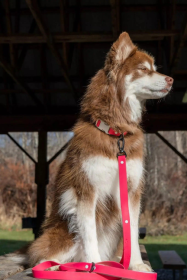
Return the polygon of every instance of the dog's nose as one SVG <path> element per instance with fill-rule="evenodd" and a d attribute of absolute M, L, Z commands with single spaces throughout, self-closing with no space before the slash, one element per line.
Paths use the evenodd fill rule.
<path fill-rule="evenodd" d="M 165 79 L 169 86 L 171 86 L 172 85 L 174 80 L 173 79 L 173 78 L 167 76 Z"/>

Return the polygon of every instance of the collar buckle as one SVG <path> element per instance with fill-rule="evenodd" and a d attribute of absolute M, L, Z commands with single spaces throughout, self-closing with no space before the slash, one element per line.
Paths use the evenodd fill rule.
<path fill-rule="evenodd" d="M 109 133 L 110 126 L 105 123 L 105 122 L 101 120 L 97 120 L 96 123 L 96 127 L 98 128 L 107 134 Z"/>
<path fill-rule="evenodd" d="M 104 132 L 109 135 L 119 137 L 121 134 L 111 128 L 108 124 L 103 121 L 99 119 L 98 119 L 95 124 L 96 127 L 100 130 Z M 128 134 L 126 133 L 128 132 L 124 132 L 124 135 Z"/>

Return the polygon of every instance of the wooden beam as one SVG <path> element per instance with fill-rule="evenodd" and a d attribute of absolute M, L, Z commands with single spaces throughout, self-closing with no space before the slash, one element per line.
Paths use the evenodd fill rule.
<path fill-rule="evenodd" d="M 68 147 L 69 143 L 71 140 L 71 138 L 66 144 L 55 153 L 56 154 L 49 159 L 51 160 L 48 160 L 47 164 L 50 165 L 63 151 Z"/>
<path fill-rule="evenodd" d="M 45 89 L 45 91 L 51 91 L 54 89 L 54 92 L 56 92 L 59 90 L 61 92 L 70 92 L 70 90 L 66 85 L 64 81 L 62 81 L 62 76 L 60 75 L 55 75 L 55 76 L 50 74 L 48 77 L 49 81 L 52 82 L 61 82 L 63 83 L 63 87 L 62 88 Z M 40 83 L 42 82 L 42 78 L 41 75 L 37 76 L 33 75 L 34 76 L 20 76 L 20 79 L 25 79 L 23 80 L 27 83 Z M 178 77 L 177 78 L 177 79 L 184 78 L 186 79 L 187 77 L 187 70 L 178 70 L 174 72 L 174 76 Z M 84 75 L 83 80 L 84 85 L 82 86 L 86 86 L 89 82 L 92 76 L 88 75 Z M 73 82 L 78 83 L 79 81 L 79 75 L 72 75 L 71 78 Z M 41 92 L 39 91 L 43 89 L 41 87 L 36 89 L 31 89 L 31 91 L 36 92 Z M 4 80 L 2 76 L 0 76 L 0 83 L 3 83 L 4 81 Z M 1 92 L 6 92 L 5 89 L 2 89 Z M 175 86 L 173 90 L 176 91 L 176 87 Z M 185 87 L 185 85 L 181 85 L 181 87 Z M 84 88 L 83 92 L 85 92 L 86 88 Z M 18 90 L 15 90 L 15 92 L 18 92 Z M 160 73 L 160 68 L 159 71 Z"/>
<path fill-rule="evenodd" d="M 166 139 L 158 132 L 155 133 L 167 146 L 174 152 L 186 163 L 187 163 L 187 158 L 183 156 L 184 155 L 180 153 L 170 142 Z"/>
<path fill-rule="evenodd" d="M 7 34 L 10 35 L 12 34 L 12 24 L 10 14 L 9 0 L 5 0 L 4 2 L 5 6 L 6 20 Z M 10 59 L 13 70 L 15 67 L 15 53 L 14 46 L 11 42 L 9 45 L 10 51 Z"/>
<path fill-rule="evenodd" d="M 64 42 L 68 43 L 85 42 L 91 42 L 89 43 L 98 42 L 113 42 L 113 34 L 109 33 L 79 33 L 75 32 L 77 33 L 56 33 L 52 34 L 53 41 L 56 43 L 60 43 Z M 131 37 L 133 41 L 156 41 L 163 40 L 164 37 L 167 37 L 176 36 L 180 34 L 178 30 L 154 30 L 150 31 L 142 31 L 136 32 L 132 31 L 128 33 Z M 11 43 L 16 44 L 32 44 L 47 43 L 47 39 L 43 36 L 42 35 L 24 34 L 16 34 L 9 36 L 5 36 L 4 34 L 0 34 L 0 43 L 3 44 L 7 44 Z"/>
<path fill-rule="evenodd" d="M 6 57 L 8 62 L 10 62 L 12 69 L 13 72 L 14 70 L 14 73 L 17 73 L 17 68 L 16 61 L 17 63 L 16 57 L 17 51 L 16 51 L 19 46 L 20 45 L 15 46 L 14 44 L 10 43 L 9 46 L 9 55 L 7 52 L 7 57 L 5 56 Z M 13 33 L 13 29 L 12 20 L 10 13 L 10 2 L 9 0 L 5 0 L 4 2 L 6 17 L 6 26 L 7 34 L 10 35 Z M 17 98 L 15 94 L 13 92 L 11 95 L 10 101 L 11 99 L 10 109 L 11 107 L 12 106 L 17 106 Z M 12 78 L 8 77 L 8 88 L 14 89 L 15 84 L 14 83 L 11 79 Z M 16 31 L 19 32 L 19 24 L 16 24 Z M 18 0 L 16 0 L 16 10 L 18 7 Z M 16 19 L 19 17 L 19 13 L 15 16 L 15 20 Z"/>
<path fill-rule="evenodd" d="M 174 74 L 179 76 L 182 75 L 186 75 L 187 77 L 187 70 L 176 70 L 174 73 Z"/>
<path fill-rule="evenodd" d="M 45 95 L 47 94 L 54 93 L 70 93 L 70 89 L 68 88 L 38 88 L 36 89 L 31 89 L 29 90 L 33 93 L 41 93 Z M 6 89 L 1 89 L 0 92 L 2 94 L 15 93 L 20 94 L 18 93 L 22 94 L 25 94 L 25 91 L 22 89 L 14 89 L 4 88 Z M 43 77 L 41 82 L 44 83 Z M 50 82 L 50 79 L 49 80 Z"/>
<path fill-rule="evenodd" d="M 157 0 L 157 4 L 156 5 L 157 9 L 158 25 L 158 29 L 164 29 L 163 24 L 163 14 L 162 7 L 161 3 L 162 4 L 160 0 Z M 158 65 L 163 65 L 163 50 L 162 43 L 163 43 L 162 41 L 158 41 L 157 44 L 157 61 Z"/>
<path fill-rule="evenodd" d="M 18 72 L 21 68 L 24 62 L 28 49 L 28 45 L 26 44 L 27 45 L 23 45 L 23 47 L 19 56 L 17 66 L 17 67 Z M 34 19 L 33 18 L 33 22 L 32 20 L 28 33 L 29 34 L 35 33 L 34 32 L 36 28 L 36 23 Z"/>
<path fill-rule="evenodd" d="M 72 32 L 76 34 L 76 33 L 80 33 L 80 27 L 79 29 L 81 22 L 81 14 L 80 12 L 81 0 L 76 0 L 76 7 L 77 7 L 74 19 L 73 21 L 73 25 Z M 74 44 L 70 44 L 69 47 L 68 58 L 68 62 L 70 66 L 70 68 L 72 64 L 74 51 L 76 46 L 78 46 L 78 44 L 72 43 Z"/>
<path fill-rule="evenodd" d="M 3 69 L 2 73 L 1 82 L 4 86 L 4 88 L 5 90 L 9 89 L 8 82 L 7 80 L 8 76 L 7 74 Z M 6 100 L 5 102 L 6 104 L 5 103 L 6 111 L 9 113 L 11 113 L 10 99 L 10 95 L 9 92 L 6 96 Z M 3 17 L 2 14 L 3 9 L 1 5 L 1 2 L 0 5 L 0 32 L 3 33 L 4 33 Z M 0 46 L 0 57 L 4 57 L 4 49 L 5 49 L 3 45 L 1 43 Z"/>
<path fill-rule="evenodd" d="M 0 65 L 6 72 L 15 82 L 18 86 L 19 85 L 22 90 L 29 95 L 36 105 L 43 106 L 42 103 L 35 95 L 26 84 L 23 83 L 15 74 L 11 66 L 6 62 L 4 60 L 1 56 L 0 59 Z"/>
<path fill-rule="evenodd" d="M 8 132 L 7 135 L 16 146 L 29 158 L 32 162 L 36 164 L 36 162 L 34 158 L 19 144 Z"/>
<path fill-rule="evenodd" d="M 9 88 L 7 79 L 8 77 L 7 73 L 3 70 L 5 69 L 3 69 L 2 77 L 3 81 L 2 81 L 4 85 L 4 89 L 1 90 L 5 91 L 3 90 L 8 91 L 6 95 L 6 108 L 8 113 L 11 113 L 10 98 L 10 94 L 9 90 L 10 90 Z M 2 55 L 2 51 L 0 50 L 1 55 Z"/>
<path fill-rule="evenodd" d="M 29 130 L 31 132 L 44 130 L 45 131 L 69 131 L 73 126 L 78 117 L 78 115 L 70 113 L 69 114 L 59 115 L 61 114 L 53 115 L 26 115 L 18 116 L 14 115 L 10 116 L 10 115 L 1 116 L 0 119 L 0 132 L 1 134 L 5 134 L 9 132 L 18 132 L 20 131 L 25 132 Z M 63 113 L 63 108 L 62 111 Z"/>
<path fill-rule="evenodd" d="M 51 52 L 60 66 L 61 68 L 61 70 L 65 80 L 70 88 L 74 96 L 75 100 L 77 100 L 77 98 L 75 90 L 73 85 L 70 79 L 67 71 L 66 66 L 63 59 L 57 49 L 53 41 L 53 37 L 45 24 L 41 14 L 38 6 L 37 1 L 33 0 L 26 0 L 26 2 L 32 14 L 35 19 L 39 29 L 45 39 L 48 46 L 51 51 Z"/>
<path fill-rule="evenodd" d="M 48 183 L 49 171 L 48 165 L 47 162 L 47 132 L 45 131 L 40 131 L 38 134 L 38 161 L 36 164 L 35 182 L 37 185 L 37 216 L 35 232 L 35 238 L 37 238 L 40 234 L 40 228 L 45 218 L 46 210 L 46 187 Z"/>
<path fill-rule="evenodd" d="M 16 60 L 15 45 L 14 45 L 11 43 L 10 43 L 8 48 L 4 50 L 4 53 L 2 57 L 3 57 L 9 62 L 10 62 L 12 69 L 13 72 L 16 73 Z M 4 0 L 5 11 L 6 17 L 6 31 L 7 35 L 11 35 L 13 30 L 12 29 L 12 19 L 10 15 L 10 1 L 8 0 Z M 17 99 L 15 94 L 13 92 L 9 97 L 10 106 L 9 107 L 10 111 L 12 106 L 17 106 Z M 14 84 L 12 80 L 7 75 L 7 88 L 14 88 Z"/>
<path fill-rule="evenodd" d="M 112 25 L 112 31 L 114 39 L 115 40 L 117 39 L 120 33 L 120 0 L 110 0 L 111 8 Z"/>
<path fill-rule="evenodd" d="M 170 24 L 171 30 L 174 30 L 175 28 L 176 12 L 176 0 L 171 0 L 171 20 Z M 174 52 L 174 38 L 173 35 L 170 39 L 170 65 L 172 62 L 172 60 Z"/>
<path fill-rule="evenodd" d="M 23 78 L 25 82 L 30 83 L 37 82 L 41 83 L 42 82 L 41 75 L 37 76 L 24 76 Z M 62 81 L 62 77 L 61 75 L 53 76 L 55 75 L 51 75 L 47 78 L 49 78 L 50 82 L 64 82 Z M 71 78 L 74 82 L 78 82 L 79 77 L 77 76 L 79 75 L 75 75 L 71 76 Z M 88 81 L 91 77 L 87 75 L 84 76 L 84 80 L 87 84 L 88 82 Z M 0 75 L 0 81 L 2 84 L 3 80 L 2 77 Z M 65 85 L 65 81 L 63 84 Z M 21 79 L 21 76 L 20 77 Z M 66 91 L 66 88 L 65 89 Z"/>
<path fill-rule="evenodd" d="M 16 0 L 15 3 L 16 1 L 15 5 L 15 9 L 16 11 L 14 23 L 15 27 L 16 33 L 19 32 L 20 26 L 20 9 L 21 11 L 20 4 L 21 0 Z M 10 8 L 9 11 L 10 13 Z"/>
<path fill-rule="evenodd" d="M 123 12 L 146 11 L 156 11 L 157 9 L 156 5 L 138 4 L 140 5 L 125 5 L 121 4 L 120 10 Z M 106 12 L 110 12 L 111 8 L 110 5 L 82 5 L 81 9 L 81 13 L 91 13 Z M 42 10 L 42 14 L 58 14 L 59 12 L 59 7 L 57 6 L 55 7 L 43 7 Z M 76 6 L 74 5 L 70 5 L 66 10 L 67 13 L 76 13 Z M 176 10 L 179 11 L 183 11 L 187 8 L 187 4 L 177 4 Z M 27 8 L 21 8 L 20 11 L 20 15 L 30 15 L 30 10 Z M 170 3 L 162 5 L 163 10 L 166 11 L 170 8 Z M 16 15 L 16 9 L 12 8 L 11 10 L 10 8 L 10 14 L 14 16 Z"/>
<path fill-rule="evenodd" d="M 65 5 L 65 3 L 66 5 L 65 0 L 60 0 L 60 18 L 62 33 L 66 33 L 65 32 L 67 28 L 66 27 L 66 20 Z M 68 70 L 68 56 L 67 45 L 64 41 L 62 44 L 63 54 L 64 62 Z"/>
<path fill-rule="evenodd" d="M 64 93 L 64 94 L 71 93 L 69 88 L 38 88 L 36 89 L 30 89 L 31 92 L 36 94 L 41 93 L 45 95 L 47 95 L 51 93 L 53 94 Z M 0 90 L 0 92 L 2 95 L 6 95 L 10 93 L 23 94 L 27 94 L 21 89 L 4 88 Z M 180 91 L 182 91 L 186 90 L 186 85 L 182 85 L 179 87 L 175 87 L 174 91 L 176 94 Z M 77 89 L 80 95 L 83 95 L 85 92 L 85 87 L 82 85 L 81 84 L 79 89 Z M 83 83 L 85 81 L 82 81 L 82 74 L 77 77 L 79 82 L 80 78 Z M 186 72 L 184 75 L 186 75 L 182 78 L 187 79 L 187 70 Z M 51 81 L 49 77 L 48 76 L 48 80 Z M 179 77 L 176 78 L 179 79 Z M 42 81 L 41 81 L 42 83 L 44 82 Z M 82 70 L 82 67 L 81 68 Z M 32 81 L 32 78 L 31 79 Z"/>
<path fill-rule="evenodd" d="M 16 115 L 1 115 L 0 120 L 0 133 L 6 134 L 9 130 L 10 132 L 27 131 L 38 131 L 42 130 L 51 131 L 69 131 L 73 126 L 78 118 L 78 113 L 73 113 L 71 108 L 68 109 L 69 112 L 62 114 L 64 110 L 62 107 L 58 110 L 62 113 L 58 113 L 56 108 L 56 115 L 52 114 L 48 115 L 39 115 L 40 112 L 38 112 L 38 115 L 29 115 L 27 114 L 18 116 Z M 187 130 L 187 113 L 155 113 L 147 113 L 144 117 L 142 124 L 144 130 L 149 133 L 155 133 L 158 131 L 175 131 L 173 130 L 182 131 Z"/>
<path fill-rule="evenodd" d="M 177 46 L 172 59 L 171 68 L 171 72 L 173 73 L 177 67 L 180 57 L 182 49 L 187 38 L 187 13 L 186 11 L 185 20 L 184 18 L 183 29 L 182 27 L 181 32 Z"/>
<path fill-rule="evenodd" d="M 50 86 L 48 76 L 47 64 L 46 55 L 46 49 L 44 48 L 44 44 L 41 44 L 40 47 L 40 56 L 41 72 L 42 86 L 42 90 L 46 112 L 47 114 L 50 104 Z"/>
<path fill-rule="evenodd" d="M 15 33 L 19 33 L 20 31 L 20 10 L 21 0 L 15 0 L 15 4 L 16 14 L 14 18 L 14 31 Z M 15 65 L 16 71 L 18 74 L 18 57 L 20 46 L 21 45 L 12 45 L 14 46 L 15 54 Z"/>
<path fill-rule="evenodd" d="M 155 133 L 158 131 L 175 131 L 187 130 L 187 113 L 150 113 L 146 115 L 145 115 L 143 120 L 142 125 L 145 131 L 149 133 Z"/>

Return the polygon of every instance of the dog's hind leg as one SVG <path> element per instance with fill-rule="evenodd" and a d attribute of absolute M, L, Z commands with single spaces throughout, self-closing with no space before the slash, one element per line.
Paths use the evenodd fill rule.
<path fill-rule="evenodd" d="M 29 264 L 31 266 L 33 266 L 44 261 L 51 260 L 59 263 L 63 263 L 68 262 L 74 260 L 75 256 L 77 255 L 78 247 L 78 243 L 74 243 L 74 235 L 69 233 L 68 230 L 63 227 L 63 221 L 62 224 L 57 225 L 56 227 L 45 230 L 45 232 L 38 238 L 32 243 L 28 250 Z"/>

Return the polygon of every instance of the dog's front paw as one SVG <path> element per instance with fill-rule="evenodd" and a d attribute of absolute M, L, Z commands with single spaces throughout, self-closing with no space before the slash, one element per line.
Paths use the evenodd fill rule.
<path fill-rule="evenodd" d="M 46 271 L 59 271 L 59 265 L 54 265 L 56 266 L 53 266 L 49 268 L 46 269 Z"/>
<path fill-rule="evenodd" d="M 95 262 L 93 263 L 97 263 L 101 262 L 101 260 L 100 256 L 94 256 L 96 257 L 92 257 L 88 262 L 90 263 Z"/>
<path fill-rule="evenodd" d="M 135 271 L 148 272 L 152 272 L 153 271 L 151 267 L 149 265 L 142 263 L 138 264 L 135 264 L 130 266 L 129 269 Z"/>
<path fill-rule="evenodd" d="M 94 252 L 91 254 L 86 256 L 86 258 L 82 261 L 85 261 L 89 263 L 93 263 L 92 262 L 96 263 L 101 262 L 101 258 L 98 252 Z"/>

